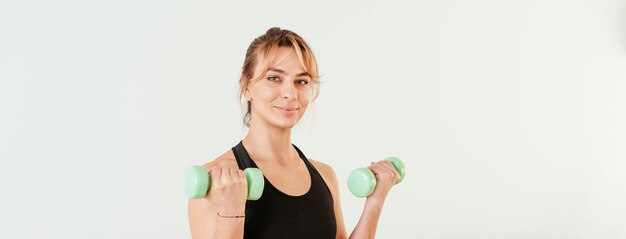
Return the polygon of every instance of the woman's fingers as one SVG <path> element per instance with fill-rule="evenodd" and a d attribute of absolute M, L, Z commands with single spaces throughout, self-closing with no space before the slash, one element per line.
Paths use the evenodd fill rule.
<path fill-rule="evenodd" d="M 396 179 L 397 180 L 401 177 L 391 162 L 387 160 L 383 160 L 383 166 L 390 172 L 391 172 Z"/>
<path fill-rule="evenodd" d="M 210 190 L 206 197 L 206 198 L 214 203 L 217 211 L 226 215 L 241 215 L 245 210 L 245 206 L 247 189 L 245 179 L 242 172 L 237 168 L 232 168 L 216 166 L 211 168 L 209 172 L 211 176 L 211 185 Z"/>
<path fill-rule="evenodd" d="M 245 183 L 245 176 L 242 170 L 235 168 L 225 168 L 215 166 L 215 167 L 211 168 L 209 172 L 211 176 L 212 183 L 212 187 L 221 188 L 232 184 Z"/>
<path fill-rule="evenodd" d="M 245 183 L 245 178 L 243 175 L 243 171 L 237 168 L 230 168 L 229 170 L 229 174 L 231 178 L 232 182 L 237 183 Z"/>
<path fill-rule="evenodd" d="M 232 183 L 232 179 L 231 177 L 229 168 L 221 168 L 222 172 L 221 182 L 225 185 L 228 185 L 231 181 Z"/>
<path fill-rule="evenodd" d="M 399 178 L 399 173 L 398 173 L 390 162 L 386 160 L 384 160 L 374 163 L 372 162 L 370 166 L 367 168 L 369 169 L 373 172 L 377 179 L 382 180 L 394 180 L 394 182 L 398 180 Z"/>
<path fill-rule="evenodd" d="M 212 167 L 209 173 L 211 177 L 211 181 L 212 187 L 217 187 L 221 185 L 221 179 L 222 175 L 221 168 L 219 167 L 213 166 L 215 167 Z"/>

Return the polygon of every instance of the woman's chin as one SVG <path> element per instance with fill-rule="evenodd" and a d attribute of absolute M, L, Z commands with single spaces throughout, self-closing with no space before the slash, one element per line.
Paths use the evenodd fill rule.
<path fill-rule="evenodd" d="M 292 118 L 287 118 L 277 119 L 274 124 L 278 127 L 283 128 L 293 128 L 297 123 L 299 119 L 295 116 Z"/>
<path fill-rule="evenodd" d="M 295 122 L 288 121 L 290 122 L 285 121 L 284 122 L 280 122 L 276 124 L 278 127 L 288 129 L 293 128 L 297 123 L 297 121 Z"/>

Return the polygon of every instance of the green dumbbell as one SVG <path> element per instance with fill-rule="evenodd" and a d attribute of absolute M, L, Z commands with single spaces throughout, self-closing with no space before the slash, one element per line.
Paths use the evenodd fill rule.
<path fill-rule="evenodd" d="M 375 176 L 372 171 L 365 167 L 363 168 L 357 168 L 351 172 L 348 181 L 348 185 L 349 189 L 353 195 L 360 198 L 368 196 L 372 194 L 376 186 L 377 182 Z M 399 173 L 400 177 L 395 184 L 399 183 L 403 180 L 405 173 L 405 167 L 402 161 L 395 157 L 390 157 L 383 159 L 391 162 L 397 172 Z"/>
<path fill-rule="evenodd" d="M 194 199 L 203 198 L 208 192 L 210 190 L 211 184 L 210 176 L 204 167 L 200 166 L 191 166 L 187 172 L 185 183 L 185 190 L 188 197 Z M 264 178 L 262 172 L 257 168 L 248 168 L 243 171 L 246 178 L 248 191 L 247 198 L 249 200 L 258 200 L 262 195 L 264 187 Z"/>

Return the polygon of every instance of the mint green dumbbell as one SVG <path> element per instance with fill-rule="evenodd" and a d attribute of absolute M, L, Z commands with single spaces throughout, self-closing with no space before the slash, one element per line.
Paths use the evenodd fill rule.
<path fill-rule="evenodd" d="M 377 182 L 375 176 L 372 171 L 367 168 L 363 167 L 364 168 L 357 168 L 351 172 L 348 181 L 348 185 L 349 189 L 353 195 L 360 198 L 368 196 L 372 194 L 376 186 Z M 399 173 L 400 177 L 395 184 L 399 183 L 403 180 L 405 173 L 405 167 L 402 161 L 395 157 L 390 157 L 383 159 L 391 162 L 397 172 Z"/>
<path fill-rule="evenodd" d="M 204 167 L 200 166 L 191 166 L 187 172 L 185 183 L 185 190 L 188 197 L 195 199 L 203 198 L 208 192 L 210 190 L 211 184 L 210 176 Z M 249 200 L 258 200 L 262 195 L 264 187 L 264 178 L 262 172 L 257 168 L 248 168 L 243 171 L 246 178 L 248 191 L 247 198 Z"/>

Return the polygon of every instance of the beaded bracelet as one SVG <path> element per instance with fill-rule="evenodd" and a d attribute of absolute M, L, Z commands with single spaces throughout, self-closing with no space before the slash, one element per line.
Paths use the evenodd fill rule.
<path fill-rule="evenodd" d="M 218 213 L 220 212 L 217 212 L 217 214 L 219 217 L 226 218 L 245 218 L 245 215 L 239 216 L 223 216 Z"/>

